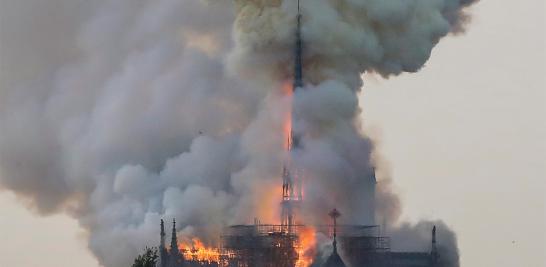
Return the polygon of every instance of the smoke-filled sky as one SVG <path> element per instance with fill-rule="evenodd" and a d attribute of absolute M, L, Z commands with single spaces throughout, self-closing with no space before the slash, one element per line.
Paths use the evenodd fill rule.
<path fill-rule="evenodd" d="M 58 5 L 36 1 L 2 1 L 0 17 L 2 65 L 0 99 L 1 128 L 0 161 L 2 187 L 19 193 L 21 201 L 46 214 L 61 210 L 78 219 L 81 227 L 92 232 L 90 246 L 104 264 L 124 261 L 101 250 L 101 246 L 144 232 L 141 244 L 157 237 L 157 220 L 161 214 L 174 215 L 191 225 L 219 216 L 200 213 L 183 203 L 208 202 L 203 209 L 213 214 L 229 211 L 225 218 L 244 216 L 243 211 L 260 208 L 247 206 L 261 192 L 247 193 L 256 187 L 248 177 L 277 168 L 259 163 L 274 161 L 283 155 L 262 155 L 276 143 L 251 143 L 266 122 L 275 120 L 277 100 L 261 101 L 270 89 L 244 83 L 234 77 L 250 75 L 259 82 L 276 86 L 269 79 L 282 77 L 286 70 L 277 69 L 254 73 L 255 65 L 290 56 L 289 31 L 259 37 L 243 34 L 233 49 L 230 41 L 232 17 L 223 12 L 227 5 L 220 4 L 203 10 L 198 1 L 166 1 L 125 5 L 115 1 L 102 5 L 80 1 L 57 1 Z M 401 197 L 403 217 L 413 221 L 420 219 L 442 219 L 458 233 L 463 266 L 542 266 L 544 245 L 544 210 L 543 185 L 546 130 L 540 116 L 544 102 L 544 37 L 540 30 L 544 26 L 539 1 L 528 0 L 527 4 L 481 3 L 471 9 L 474 18 L 464 35 L 441 41 L 423 71 L 386 80 L 370 75 L 365 76 L 363 94 L 359 94 L 367 133 L 379 142 L 378 149 Z M 54 232 L 69 239 L 63 230 L 82 231 L 66 217 L 35 218 L 24 214 L 11 197 L 5 197 L 5 211 L 0 221 L 2 240 L 1 249 L 10 252 L 0 258 L 0 266 L 44 266 L 27 257 L 17 258 L 18 252 L 29 249 L 22 241 L 38 238 L 33 244 L 44 252 L 36 260 L 48 260 L 46 266 L 65 266 L 62 257 L 75 241 L 55 242 Z M 318 45 L 310 48 L 318 57 L 309 59 L 317 69 L 310 71 L 314 82 L 340 77 L 336 88 L 360 86 L 349 69 L 373 69 L 386 75 L 404 70 L 411 71 L 424 62 L 417 52 L 415 58 L 370 58 L 366 50 L 356 59 L 369 64 L 320 67 L 337 52 L 321 51 Z M 319 127 L 308 127 L 320 136 L 307 142 L 316 154 L 330 159 L 337 154 L 321 144 L 335 142 Z M 312 123 L 353 117 L 351 110 L 322 114 L 304 101 L 302 113 L 313 112 L 317 117 L 307 118 Z M 332 86 L 326 84 L 309 97 L 320 103 Z M 242 159 L 223 162 L 238 147 L 243 147 Z M 81 242 L 82 266 L 99 264 L 87 257 Z M 331 105 L 350 103 L 350 93 L 345 93 Z M 226 169 L 235 174 L 233 180 L 225 180 Z M 264 177 L 262 181 L 276 183 L 276 177 Z M 303 31 L 313 39 L 313 26 Z M 248 164 L 248 155 L 261 160 Z M 279 46 L 270 48 L 263 38 Z M 255 50 L 244 50 L 249 42 Z M 348 134 L 337 126 L 336 133 Z M 336 69 L 348 75 L 336 75 Z M 152 179 L 162 180 L 158 186 Z"/>

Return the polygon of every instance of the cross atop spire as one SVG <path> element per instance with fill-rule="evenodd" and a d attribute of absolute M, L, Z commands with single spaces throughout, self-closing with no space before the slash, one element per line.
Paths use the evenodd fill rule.
<path fill-rule="evenodd" d="M 333 219 L 334 223 L 334 236 L 333 247 L 333 251 L 329 258 L 328 258 L 323 266 L 324 267 L 346 267 L 345 263 L 343 261 L 337 251 L 337 239 L 336 241 L 337 233 L 337 220 L 341 215 L 341 214 L 338 210 L 334 208 L 329 214 L 329 216 Z"/>

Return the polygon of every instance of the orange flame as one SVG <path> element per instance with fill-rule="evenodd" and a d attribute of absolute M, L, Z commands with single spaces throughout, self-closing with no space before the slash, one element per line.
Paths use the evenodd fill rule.
<path fill-rule="evenodd" d="M 298 247 L 297 248 L 298 259 L 296 263 L 296 267 L 309 267 L 313 262 L 316 252 L 316 230 L 312 227 L 304 227 L 299 233 Z"/>
<path fill-rule="evenodd" d="M 289 142 L 292 129 L 292 97 L 293 93 L 292 86 L 290 82 L 285 82 L 282 87 L 282 93 L 285 95 L 289 97 L 289 103 L 288 108 L 285 114 L 284 122 L 283 127 L 284 147 L 288 149 L 291 145 Z"/>
<path fill-rule="evenodd" d="M 259 201 L 256 201 L 256 206 L 255 215 L 257 219 L 262 220 L 269 223 L 280 224 L 280 210 L 279 199 L 282 195 L 283 190 L 281 185 L 277 182 L 268 182 L 262 187 L 255 189 L 259 197 Z"/>
<path fill-rule="evenodd" d="M 219 249 L 205 246 L 203 242 L 197 238 L 193 238 L 191 244 L 185 243 L 179 244 L 179 249 L 183 254 L 184 258 L 189 260 L 202 262 L 213 263 L 213 262 L 218 263 L 220 262 L 220 253 Z"/>

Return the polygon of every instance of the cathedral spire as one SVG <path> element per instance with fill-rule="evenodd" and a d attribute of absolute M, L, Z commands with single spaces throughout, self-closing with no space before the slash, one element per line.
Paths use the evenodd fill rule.
<path fill-rule="evenodd" d="M 431 256 L 432 266 L 435 267 L 438 265 L 439 257 L 437 246 L 436 233 L 436 226 L 434 226 L 432 230 L 432 239 Z"/>
<path fill-rule="evenodd" d="M 165 232 L 164 221 L 165 220 L 161 219 L 160 226 L 160 236 L 159 255 L 159 261 L 157 266 L 160 267 L 166 267 L 167 265 L 168 258 L 168 254 L 167 250 L 165 246 L 166 233 Z"/>
<path fill-rule="evenodd" d="M 337 218 L 341 216 L 341 214 L 338 210 L 334 208 L 329 214 L 329 215 L 333 220 L 334 225 L 333 234 L 333 253 L 336 254 L 337 254 Z"/>
<path fill-rule="evenodd" d="M 297 223 L 297 218 L 296 216 L 299 203 L 302 199 L 301 186 L 298 187 L 298 183 L 302 181 L 297 181 L 296 173 L 291 172 L 290 167 L 286 163 L 283 167 L 283 191 L 282 200 L 281 225 L 285 227 L 284 230 L 290 233 L 294 230 L 291 227 Z M 294 92 L 303 87 L 303 68 L 302 59 L 303 49 L 301 31 L 301 17 L 300 0 L 297 0 L 297 15 L 296 40 L 294 50 L 294 63 L 293 92 Z M 296 149 L 300 148 L 300 139 L 299 135 L 295 133 L 293 125 L 291 127 L 288 138 L 288 146 L 287 148 L 289 152 Z M 292 121 L 294 121 L 294 117 L 292 113 Z"/>
<path fill-rule="evenodd" d="M 297 7 L 297 25 L 296 34 L 295 57 L 295 65 L 294 76 L 293 91 L 297 90 L 299 88 L 303 87 L 303 65 L 302 61 L 303 57 L 303 46 L 301 32 L 301 20 L 302 14 L 301 16 L 300 0 L 298 0 Z"/>
<path fill-rule="evenodd" d="M 164 248 L 165 246 L 165 239 L 166 233 L 165 235 L 164 221 L 165 220 L 161 219 L 160 226 L 160 248 Z"/>
<path fill-rule="evenodd" d="M 179 252 L 177 237 L 176 230 L 176 222 L 174 218 L 173 220 L 172 234 L 171 241 L 171 249 L 170 247 L 171 254 L 178 254 Z"/>

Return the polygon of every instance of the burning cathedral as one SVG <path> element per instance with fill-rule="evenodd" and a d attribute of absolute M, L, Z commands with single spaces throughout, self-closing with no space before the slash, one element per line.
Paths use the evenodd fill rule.
<path fill-rule="evenodd" d="M 441 266 L 441 256 L 438 251 L 436 241 L 436 227 L 431 228 L 430 247 L 429 251 L 411 252 L 402 252 L 392 251 L 389 237 L 381 235 L 380 225 L 366 225 L 338 224 L 337 219 L 344 213 L 351 213 L 350 210 L 339 211 L 335 209 L 328 213 L 331 219 L 330 223 L 322 225 L 305 225 L 299 217 L 303 200 L 301 175 L 302 171 L 292 166 L 290 160 L 284 164 L 282 171 L 282 195 L 279 195 L 280 211 L 280 224 L 265 224 L 257 219 L 251 225 L 233 225 L 226 228 L 220 238 L 221 244 L 214 248 L 208 248 L 196 239 L 192 245 L 180 246 L 177 237 L 176 223 L 173 219 L 170 246 L 166 247 L 165 223 L 161 221 L 158 267 L 304 267 L 434 267 Z M 302 16 L 298 2 L 298 9 L 294 56 L 294 71 L 291 92 L 295 93 L 304 88 L 303 56 L 304 48 L 301 27 Z M 294 131 L 295 126 L 291 125 L 286 137 L 286 151 L 294 157 L 298 150 L 303 149 L 298 133 Z M 319 257 L 308 252 L 317 250 L 317 244 L 309 240 L 319 233 L 331 239 L 328 253 Z M 368 215 L 375 221 L 373 211 Z M 374 174 L 371 174 L 374 180 L 372 184 L 376 183 Z"/>

